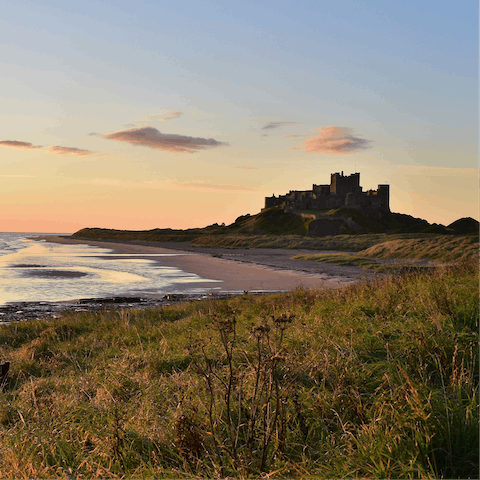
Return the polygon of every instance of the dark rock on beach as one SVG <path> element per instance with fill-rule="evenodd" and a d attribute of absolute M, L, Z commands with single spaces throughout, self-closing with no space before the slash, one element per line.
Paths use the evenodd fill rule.
<path fill-rule="evenodd" d="M 88 298 L 70 302 L 17 302 L 0 305 L 0 324 L 21 321 L 57 318 L 64 313 L 79 312 L 90 312 L 94 313 L 113 310 L 134 309 L 145 309 L 154 308 L 181 303 L 188 301 L 195 301 L 207 298 L 213 298 L 218 299 L 231 297 L 234 294 L 228 293 L 217 293 L 213 294 L 169 294 L 159 298 L 125 297 Z"/>

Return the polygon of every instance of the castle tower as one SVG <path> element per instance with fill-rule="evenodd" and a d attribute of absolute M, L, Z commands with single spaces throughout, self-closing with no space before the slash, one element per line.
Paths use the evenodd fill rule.
<path fill-rule="evenodd" d="M 379 184 L 378 186 L 377 195 L 380 199 L 380 209 L 386 211 L 390 211 L 389 201 L 390 195 L 389 191 L 390 189 L 390 185 L 388 184 Z"/>
<path fill-rule="evenodd" d="M 349 193 L 361 193 L 362 188 L 360 186 L 360 173 L 355 173 L 348 176 L 344 176 L 342 171 L 342 173 L 337 173 L 331 174 L 331 178 L 330 193 L 345 196 Z"/>

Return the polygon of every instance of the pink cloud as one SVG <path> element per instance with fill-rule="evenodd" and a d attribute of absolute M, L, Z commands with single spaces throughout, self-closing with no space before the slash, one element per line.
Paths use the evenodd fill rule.
<path fill-rule="evenodd" d="M 175 119 L 181 116 L 183 112 L 177 111 L 172 111 L 174 112 L 169 112 L 162 114 L 151 115 L 149 116 L 143 117 L 138 119 L 138 121 L 167 121 Z"/>
<path fill-rule="evenodd" d="M 94 152 L 88 150 L 71 147 L 51 146 L 46 149 L 46 150 L 51 153 L 58 155 L 66 155 L 85 156 L 94 155 Z"/>
<path fill-rule="evenodd" d="M 32 143 L 19 141 L 10 140 L 6 140 L 4 141 L 0 141 L 0 146 L 23 149 L 39 149 L 43 148 L 41 146 L 33 145 Z"/>
<path fill-rule="evenodd" d="M 34 145 L 28 142 L 15 141 L 11 140 L 6 140 L 4 141 L 0 141 L 0 146 L 29 150 L 34 149 L 42 149 L 50 153 L 58 155 L 70 155 L 83 156 L 94 155 L 94 153 L 88 150 L 71 147 L 51 146 L 45 148 L 41 146 Z"/>
<path fill-rule="evenodd" d="M 200 138 L 185 136 L 174 134 L 164 134 L 152 127 L 143 127 L 120 131 L 109 134 L 102 135 L 104 138 L 128 143 L 138 146 L 142 146 L 174 153 L 192 153 L 196 151 L 215 147 L 228 145 L 228 143 L 220 142 L 212 138 Z"/>
<path fill-rule="evenodd" d="M 306 152 L 311 153 L 317 153 L 337 155 L 341 155 L 355 152 L 360 150 L 364 150 L 369 148 L 370 141 L 368 140 L 353 136 L 349 128 L 343 127 L 327 126 L 329 127 L 318 128 L 320 133 L 304 141 L 302 145 Z"/>

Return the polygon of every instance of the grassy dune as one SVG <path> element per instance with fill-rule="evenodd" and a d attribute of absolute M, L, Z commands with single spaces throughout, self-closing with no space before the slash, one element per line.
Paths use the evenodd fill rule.
<path fill-rule="evenodd" d="M 412 239 L 428 239 L 437 238 L 441 241 L 453 238 L 448 235 L 413 233 L 403 233 L 401 234 L 382 234 L 340 235 L 320 237 L 303 237 L 296 235 L 284 235 L 280 236 L 274 235 L 204 235 L 193 240 L 191 244 L 195 246 L 208 247 L 237 248 L 275 248 L 298 249 L 327 250 L 353 251 L 358 252 L 388 241 L 397 240 L 402 241 Z"/>
<path fill-rule="evenodd" d="M 189 231 L 172 231 L 168 234 L 164 231 L 129 232 L 101 229 L 84 229 L 72 235 L 73 238 L 89 239 L 106 241 L 125 242 L 133 241 L 164 242 L 178 242 L 189 241 L 192 246 L 218 248 L 273 248 L 325 250 L 336 250 L 359 251 L 389 240 L 398 240 L 418 238 L 451 238 L 451 236 L 434 234 L 412 233 L 390 234 L 384 234 L 340 235 L 320 237 L 312 237 L 289 234 L 264 234 L 230 233 L 226 231 L 222 234 L 211 234 L 206 231 L 200 234 Z"/>
<path fill-rule="evenodd" d="M 398 213 L 390 213 L 379 219 L 374 219 L 357 209 L 342 208 L 322 211 L 305 211 L 304 213 L 320 214 L 332 221 L 344 234 L 331 237 L 318 237 L 323 231 L 314 218 L 304 218 L 292 213 L 287 213 L 279 208 L 272 208 L 253 215 L 244 215 L 239 217 L 230 225 L 213 224 L 203 228 L 195 228 L 183 230 L 176 230 L 168 228 L 142 231 L 135 231 L 94 228 L 83 228 L 71 236 L 77 238 L 119 241 L 164 242 L 190 242 L 195 245 L 209 247 L 247 248 L 251 247 L 264 248 L 302 248 L 325 249 L 325 245 L 335 245 L 333 249 L 345 249 L 343 244 L 349 245 L 352 243 L 358 246 L 359 251 L 379 243 L 376 239 L 385 238 L 387 232 L 393 235 L 390 239 L 416 238 L 431 237 L 441 234 L 445 236 L 478 232 L 478 222 L 470 218 L 464 218 L 452 223 L 448 228 L 440 225 L 431 225 L 425 220 Z M 352 221 L 345 224 L 347 217 Z"/>
<path fill-rule="evenodd" d="M 325 254 L 301 254 L 293 256 L 292 259 L 303 260 L 311 260 L 323 263 L 333 263 L 344 266 L 357 266 L 369 269 L 379 269 L 382 265 L 375 260 L 358 254 L 353 255 L 345 253 L 327 253 Z"/>
<path fill-rule="evenodd" d="M 392 240 L 379 244 L 373 246 L 359 253 L 360 255 L 368 257 L 385 258 L 397 258 L 424 259 L 449 262 L 454 261 L 461 261 L 471 259 L 478 259 L 479 245 L 479 240 L 478 236 L 457 236 L 453 237 L 449 236 L 439 235 L 431 238 Z"/>
<path fill-rule="evenodd" d="M 379 263 L 375 259 L 427 260 L 441 262 L 475 261 L 478 257 L 479 247 L 478 236 L 459 236 L 436 235 L 420 238 L 412 238 L 392 239 L 376 244 L 353 255 L 341 253 L 323 254 L 302 254 L 291 257 L 298 260 L 312 260 L 327 263 L 334 263 L 340 265 L 353 265 L 375 270 L 381 272 L 398 270 L 400 264 L 396 262 L 384 263 Z"/>
<path fill-rule="evenodd" d="M 438 269 L 434 274 L 413 274 L 354 285 L 342 290 L 304 290 L 262 297 L 247 295 L 223 301 L 208 300 L 148 311 L 124 311 L 98 314 L 80 313 L 49 321 L 32 321 L 0 326 L 0 358 L 12 361 L 8 383 L 1 393 L 0 426 L 1 445 L 0 478 L 154 478 L 244 477 L 351 478 L 479 478 L 478 393 L 478 262 Z"/>

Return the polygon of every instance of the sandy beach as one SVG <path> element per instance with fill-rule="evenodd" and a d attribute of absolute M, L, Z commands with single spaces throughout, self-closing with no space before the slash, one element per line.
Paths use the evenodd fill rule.
<path fill-rule="evenodd" d="M 292 255 L 311 252 L 307 250 L 273 249 L 238 249 L 202 248 L 191 247 L 189 242 L 134 242 L 122 243 L 107 241 L 84 240 L 62 236 L 42 236 L 41 238 L 49 242 L 71 244 L 84 244 L 111 249 L 116 253 L 124 255 L 131 254 L 137 256 L 145 253 L 145 258 L 159 262 L 164 266 L 176 267 L 204 278 L 219 281 L 210 284 L 215 291 L 226 292 L 261 291 L 288 291 L 298 287 L 309 288 L 337 288 L 368 277 L 372 275 L 364 270 L 356 267 L 331 265 L 312 261 L 291 260 Z M 160 254 L 174 256 L 148 256 Z"/>
<path fill-rule="evenodd" d="M 105 251 L 94 249 L 95 265 L 107 272 L 116 271 L 108 267 L 107 262 L 131 262 L 138 265 L 138 260 L 149 261 L 145 268 L 156 270 L 156 266 L 177 278 L 188 277 L 188 281 L 174 281 L 158 288 L 155 283 L 134 283 L 130 290 L 127 284 L 104 291 L 85 287 L 66 291 L 62 300 L 34 299 L 24 299 L 5 301 L 0 306 L 0 323 L 45 318 L 54 318 L 66 312 L 95 312 L 114 309 L 147 309 L 213 297 L 218 299 L 246 293 L 254 295 L 268 293 L 292 291 L 297 288 L 339 288 L 376 275 L 361 268 L 308 261 L 292 260 L 293 255 L 313 252 L 309 250 L 271 249 L 232 249 L 192 247 L 189 242 L 125 242 L 86 240 L 65 236 L 43 235 L 29 238 L 37 241 L 42 240 L 51 243 L 99 247 Z M 48 260 L 44 264 L 33 257 L 9 266 L 12 270 L 20 270 L 19 280 L 31 278 L 46 281 L 44 289 L 58 296 L 63 281 L 69 282 L 89 276 L 91 270 L 76 267 L 74 262 L 69 269 L 62 264 L 60 268 L 47 268 Z"/>

